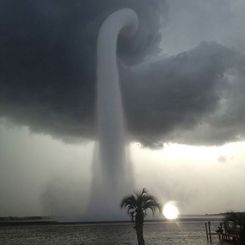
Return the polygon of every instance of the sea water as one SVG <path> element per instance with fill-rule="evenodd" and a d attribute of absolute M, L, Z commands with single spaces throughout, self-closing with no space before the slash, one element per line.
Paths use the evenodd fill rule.
<path fill-rule="evenodd" d="M 44 225 L 24 225 L 0 226 L 0 244 L 3 245 L 122 245 L 133 245 L 137 244 L 136 235 L 132 224 L 128 223 L 112 223 L 102 224 L 96 223 L 98 224 L 70 224 Z M 180 245 L 207 245 L 204 221 L 187 221 L 183 222 L 155 222 L 145 223 L 144 228 L 144 235 L 146 244 L 153 245 L 158 245 L 162 244 L 167 245 L 173 244 Z M 212 229 L 216 228 L 219 222 L 212 222 L 213 226 Z M 218 239 L 214 237 L 214 244 L 218 244 Z"/>

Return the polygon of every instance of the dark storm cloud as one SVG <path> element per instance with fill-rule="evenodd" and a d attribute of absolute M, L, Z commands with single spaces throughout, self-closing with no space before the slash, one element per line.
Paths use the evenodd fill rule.
<path fill-rule="evenodd" d="M 26 124 L 36 131 L 47 132 L 59 136 L 75 136 L 79 135 L 88 136 L 93 135 L 94 121 L 96 49 L 96 39 L 99 28 L 104 18 L 114 10 L 124 7 L 130 7 L 136 10 L 141 20 L 139 33 L 131 46 L 121 44 L 121 51 L 125 54 L 125 50 L 141 54 L 147 47 L 152 48 L 158 37 L 159 26 L 161 21 L 159 13 L 163 1 L 137 1 L 133 0 L 89 1 L 27 1 L 21 2 L 12 0 L 10 1 L 1 1 L 0 28 L 0 50 L 1 54 L 0 61 L 1 70 L 0 75 L 0 97 L 1 115 L 9 117 L 19 123 Z"/>
<path fill-rule="evenodd" d="M 168 8 L 163 0 L 142 0 L 72 1 L 56 0 L 30 1 L 4 0 L 0 4 L 0 115 L 9 118 L 19 124 L 29 125 L 32 130 L 49 134 L 65 139 L 81 137 L 95 138 L 95 80 L 96 58 L 96 37 L 100 26 L 104 18 L 114 10 L 124 7 L 131 7 L 138 13 L 140 20 L 139 32 L 130 42 L 120 39 L 119 52 L 121 58 L 129 64 L 142 61 L 145 56 L 156 52 L 160 39 L 159 29 L 165 23 Z M 196 132 L 191 130 L 204 121 L 210 126 L 210 137 L 204 135 L 198 139 L 198 143 L 222 143 L 235 137 L 236 134 L 242 135 L 243 129 L 240 116 L 243 106 L 242 92 L 239 88 L 244 86 L 242 69 L 244 62 L 236 52 L 215 43 L 203 43 L 195 48 L 175 56 L 161 59 L 131 68 L 121 67 L 123 98 L 128 129 L 133 139 L 142 141 L 145 145 L 158 146 L 160 141 L 169 140 L 187 140 L 194 143 L 196 136 Z M 227 118 L 225 114 L 219 116 L 216 112 L 225 96 L 229 99 L 226 105 L 226 110 L 236 109 L 231 119 Z M 227 81 L 227 75 L 231 69 L 235 70 L 235 76 L 241 78 L 232 85 Z M 212 138 L 213 132 L 226 128 L 218 140 Z M 230 93 L 229 85 L 236 89 Z M 239 109 L 235 108 L 236 103 L 240 103 Z M 238 126 L 235 133 L 233 126 Z"/>
<path fill-rule="evenodd" d="M 178 131 L 192 130 L 196 125 L 203 121 L 207 120 L 207 116 L 215 112 L 219 105 L 220 101 L 223 97 L 221 91 L 227 90 L 228 86 L 228 81 L 226 80 L 225 73 L 234 66 L 238 66 L 238 55 L 233 51 L 215 43 L 201 43 L 199 46 L 192 50 L 180 54 L 176 56 L 167 58 L 132 69 L 132 73 L 125 72 L 125 79 L 124 83 L 129 83 L 127 87 L 125 103 L 129 120 L 129 129 L 146 145 L 150 145 L 157 140 L 170 141 L 174 139 L 173 132 Z M 221 120 L 218 126 L 225 126 Z M 195 141 L 202 142 L 202 138 Z M 179 139 L 175 138 L 176 142 Z M 212 137 L 209 141 L 212 142 Z"/>

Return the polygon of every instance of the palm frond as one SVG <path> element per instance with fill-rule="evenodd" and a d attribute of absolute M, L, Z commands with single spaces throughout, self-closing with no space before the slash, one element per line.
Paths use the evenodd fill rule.
<path fill-rule="evenodd" d="M 129 206 L 136 206 L 136 199 L 134 195 L 129 195 L 131 196 L 127 196 L 124 198 L 123 199 L 121 202 L 121 208 Z"/>
<path fill-rule="evenodd" d="M 145 205 L 143 207 L 144 210 L 150 209 L 152 211 L 153 215 L 154 215 L 157 210 L 160 212 L 161 212 L 161 209 L 160 204 L 154 201 L 150 201 L 152 202 L 145 203 Z"/>

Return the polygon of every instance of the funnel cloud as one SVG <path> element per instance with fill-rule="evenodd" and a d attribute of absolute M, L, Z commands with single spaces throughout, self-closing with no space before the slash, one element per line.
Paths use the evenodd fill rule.
<path fill-rule="evenodd" d="M 126 36 L 130 37 L 134 35 L 138 27 L 138 18 L 136 14 L 133 10 L 125 8 L 112 13 L 103 23 L 99 31 L 97 46 L 97 114 L 98 120 L 97 124 L 99 140 L 98 151 L 95 152 L 96 156 L 94 164 L 94 168 L 92 188 L 91 202 L 92 210 L 88 211 L 93 214 L 97 211 L 97 219 L 102 214 L 104 219 L 113 213 L 117 214 L 121 196 L 131 192 L 133 188 L 133 183 L 132 170 L 126 155 L 126 143 L 123 108 L 121 96 L 120 81 L 117 62 L 117 48 L 118 38 L 121 32 Z M 93 207 L 93 204 L 99 202 L 102 205 L 98 213 L 98 207 Z M 108 199 L 108 192 L 111 197 Z"/>

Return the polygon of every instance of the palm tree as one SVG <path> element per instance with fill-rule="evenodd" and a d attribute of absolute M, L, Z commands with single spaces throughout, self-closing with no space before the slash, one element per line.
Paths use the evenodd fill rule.
<path fill-rule="evenodd" d="M 145 245 L 145 243 L 143 235 L 143 228 L 144 218 L 147 214 L 147 210 L 151 210 L 153 214 L 154 214 L 156 210 L 161 210 L 161 207 L 156 198 L 148 193 L 144 188 L 142 192 L 136 193 L 125 197 L 121 202 L 121 208 L 127 208 L 128 213 L 131 217 L 132 221 L 135 225 L 134 227 L 136 231 L 138 243 L 138 245 Z"/>

